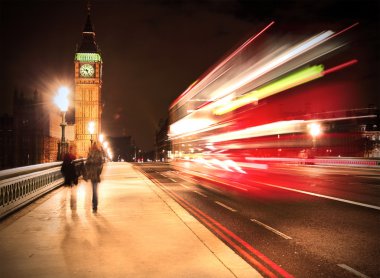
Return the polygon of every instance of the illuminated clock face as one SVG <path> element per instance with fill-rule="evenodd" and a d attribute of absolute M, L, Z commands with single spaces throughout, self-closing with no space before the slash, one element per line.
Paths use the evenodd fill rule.
<path fill-rule="evenodd" d="M 92 65 L 88 64 L 83 64 L 80 68 L 80 75 L 83 77 L 92 77 L 94 74 L 94 67 Z"/>

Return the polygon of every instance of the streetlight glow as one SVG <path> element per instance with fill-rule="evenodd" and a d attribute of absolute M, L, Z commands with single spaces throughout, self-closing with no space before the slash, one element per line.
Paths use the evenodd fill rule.
<path fill-rule="evenodd" d="M 105 149 L 107 149 L 108 145 L 108 142 L 106 140 L 103 144 Z"/>
<path fill-rule="evenodd" d="M 91 135 L 94 134 L 95 130 L 95 122 L 94 121 L 90 121 L 88 125 L 88 129 Z"/>
<path fill-rule="evenodd" d="M 104 135 L 102 134 L 100 134 L 99 137 L 99 142 L 102 143 L 103 143 L 104 139 Z"/>
<path fill-rule="evenodd" d="M 94 134 L 95 130 L 95 123 L 94 121 L 90 121 L 88 125 L 88 130 L 90 133 L 90 142 L 91 146 L 93 145 L 93 141 L 92 136 Z"/>
<path fill-rule="evenodd" d="M 58 95 L 54 98 L 54 102 L 59 108 L 62 112 L 66 112 L 68 110 L 69 102 L 68 98 L 69 90 L 67 87 L 60 87 L 58 90 Z"/>
<path fill-rule="evenodd" d="M 109 148 L 107 151 L 108 156 L 110 159 L 111 161 L 113 157 L 113 156 L 112 152 Z"/>
<path fill-rule="evenodd" d="M 317 123 L 312 123 L 308 126 L 309 128 L 309 132 L 312 137 L 316 137 L 320 135 L 322 131 L 321 130 L 321 125 Z"/>

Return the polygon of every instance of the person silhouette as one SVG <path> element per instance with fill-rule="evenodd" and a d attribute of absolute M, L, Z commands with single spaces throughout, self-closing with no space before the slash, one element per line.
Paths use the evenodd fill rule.
<path fill-rule="evenodd" d="M 71 186 L 76 183 L 77 183 L 77 176 L 74 161 L 76 157 L 74 153 L 74 147 L 70 146 L 68 151 L 64 156 L 61 168 L 61 172 L 64 177 L 64 185 Z"/>
<path fill-rule="evenodd" d="M 102 171 L 103 167 L 104 160 L 103 153 L 98 143 L 94 142 L 90 148 L 88 156 L 86 162 L 85 166 L 86 176 L 87 179 L 91 180 L 92 186 L 92 206 L 93 212 L 97 212 L 98 202 L 98 185 L 100 182 L 100 175 Z"/>

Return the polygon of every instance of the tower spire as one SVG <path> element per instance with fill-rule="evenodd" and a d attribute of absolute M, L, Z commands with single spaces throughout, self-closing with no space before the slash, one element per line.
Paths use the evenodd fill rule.
<path fill-rule="evenodd" d="M 82 41 L 78 50 L 79 53 L 98 53 L 99 51 L 98 47 L 95 40 L 95 34 L 90 15 L 91 11 L 91 5 L 90 0 L 88 0 L 87 3 L 87 17 L 85 25 L 82 34 Z"/>

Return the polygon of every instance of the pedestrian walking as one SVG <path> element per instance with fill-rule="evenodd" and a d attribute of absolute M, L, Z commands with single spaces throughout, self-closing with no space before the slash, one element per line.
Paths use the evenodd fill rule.
<path fill-rule="evenodd" d="M 71 186 L 74 184 L 77 184 L 77 180 L 78 180 L 75 167 L 74 162 L 76 158 L 75 151 L 73 146 L 70 146 L 68 151 L 64 156 L 61 168 L 61 172 L 64 177 L 64 185 Z"/>
<path fill-rule="evenodd" d="M 98 185 L 100 182 L 100 175 L 102 171 L 104 159 L 101 148 L 96 141 L 91 147 L 89 152 L 85 166 L 86 178 L 87 179 L 91 180 L 92 186 L 93 195 L 92 196 L 92 204 L 93 212 L 97 212 L 98 202 Z"/>

